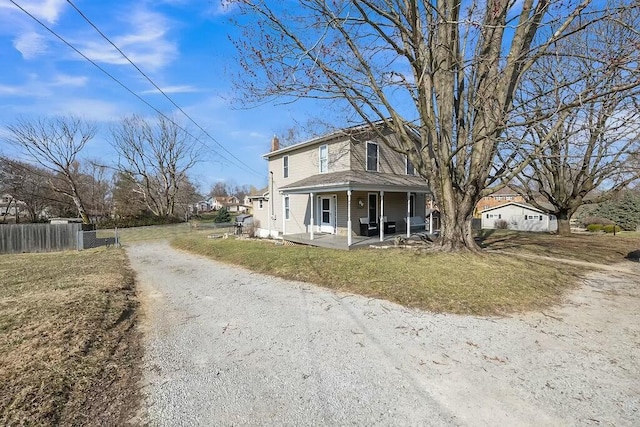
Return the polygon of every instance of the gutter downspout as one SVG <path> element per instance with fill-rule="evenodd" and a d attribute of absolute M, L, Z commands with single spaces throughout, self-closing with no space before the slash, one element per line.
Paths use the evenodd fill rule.
<path fill-rule="evenodd" d="M 269 198 L 268 202 L 269 206 L 269 214 L 268 229 L 268 233 L 270 238 L 273 238 L 272 233 L 272 222 L 274 217 L 273 210 L 273 201 L 274 197 L 273 190 L 273 171 L 270 171 L 270 179 L 269 186 L 270 184 L 269 194 Z"/>

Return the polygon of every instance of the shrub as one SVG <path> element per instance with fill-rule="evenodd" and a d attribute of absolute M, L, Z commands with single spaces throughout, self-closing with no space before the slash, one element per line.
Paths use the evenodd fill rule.
<path fill-rule="evenodd" d="M 614 228 L 615 226 L 615 231 L 616 233 L 621 231 L 621 227 L 612 224 L 608 224 L 603 227 L 603 231 L 606 233 L 612 233 L 614 232 Z"/>
<path fill-rule="evenodd" d="M 584 226 L 588 228 L 589 225 L 603 225 L 614 224 L 612 223 L 614 222 L 609 219 L 598 216 L 594 216 L 593 215 L 585 217 L 581 221 L 581 222 Z"/>
<path fill-rule="evenodd" d="M 121 228 L 137 227 L 142 226 L 161 225 L 174 224 L 183 222 L 183 218 L 168 216 L 170 217 L 160 217 L 145 213 L 137 216 L 118 217 L 101 219 L 95 226 L 99 229 L 108 229 L 116 227 Z"/>
<path fill-rule="evenodd" d="M 604 226 L 601 224 L 591 224 L 587 225 L 587 231 L 592 232 L 597 232 L 602 231 Z"/>
<path fill-rule="evenodd" d="M 219 209 L 214 219 L 214 222 L 219 223 L 227 223 L 232 221 L 231 215 L 226 208 L 222 207 L 224 208 Z"/>
<path fill-rule="evenodd" d="M 507 221 L 503 219 L 500 219 L 495 221 L 494 226 L 497 229 L 508 229 L 508 223 Z"/>

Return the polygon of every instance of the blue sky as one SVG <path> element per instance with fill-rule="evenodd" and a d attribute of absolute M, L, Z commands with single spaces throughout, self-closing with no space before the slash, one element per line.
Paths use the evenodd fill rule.
<path fill-rule="evenodd" d="M 204 1 L 181 0 L 129 1 L 105 1 L 73 0 L 74 4 L 140 68 L 201 126 L 223 146 L 258 174 L 224 159 L 208 150 L 204 161 L 192 173 L 194 179 L 205 192 L 217 181 L 223 180 L 262 187 L 266 182 L 266 163 L 260 155 L 268 151 L 272 135 L 282 133 L 296 121 L 304 121 L 307 116 L 299 104 L 279 105 L 265 105 L 255 109 L 243 110 L 232 104 L 233 89 L 230 76 L 236 69 L 235 51 L 228 37 L 237 37 L 237 29 L 229 23 L 229 11 L 220 0 Z M 0 128 L 12 123 L 19 117 L 41 117 L 62 114 L 74 114 L 96 122 L 100 129 L 99 134 L 87 147 L 84 157 L 113 161 L 114 155 L 109 143 L 109 127 L 124 116 L 133 113 L 152 116 L 156 113 L 55 37 L 7 0 L 0 0 Z M 163 113 L 180 115 L 167 99 L 160 94 L 64 0 L 14 0 L 74 46 Z M 232 157 L 209 139 L 203 138 L 207 145 L 227 158 Z M 12 148 L 0 141 L 0 153 L 13 156 Z M 185 117 L 181 122 L 198 131 Z"/>

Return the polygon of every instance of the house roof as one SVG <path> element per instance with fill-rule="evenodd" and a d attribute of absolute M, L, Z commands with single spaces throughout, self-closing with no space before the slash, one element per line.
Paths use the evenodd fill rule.
<path fill-rule="evenodd" d="M 249 194 L 247 197 L 252 200 L 255 199 L 264 199 L 268 198 L 269 192 L 267 187 L 264 188 L 256 191 Z"/>
<path fill-rule="evenodd" d="M 337 130 L 328 134 L 313 138 L 306 141 L 285 147 L 278 150 L 272 151 L 263 155 L 263 158 L 268 159 L 274 156 L 287 153 L 302 148 L 326 142 L 340 136 L 347 136 L 356 133 L 363 132 L 371 129 L 371 124 L 360 124 L 358 125 Z M 383 124 L 382 120 L 372 124 L 377 126 Z"/>
<path fill-rule="evenodd" d="M 517 206 L 534 211 L 541 213 L 545 213 L 544 212 L 537 208 L 533 206 L 524 203 L 514 202 L 509 202 L 504 204 L 503 204 L 485 209 L 480 212 L 483 213 L 491 211 L 504 208 L 505 207 L 512 205 Z"/>
<path fill-rule="evenodd" d="M 333 173 L 317 174 L 282 187 L 281 190 L 284 193 L 300 193 L 355 190 L 372 190 L 376 191 L 383 190 L 390 191 L 430 193 L 426 180 L 418 176 L 401 175 L 359 171 L 342 171 Z"/>
<path fill-rule="evenodd" d="M 504 187 L 503 187 L 487 196 L 488 197 L 496 196 L 513 195 L 519 195 L 519 194 L 512 186 L 508 185 Z"/>

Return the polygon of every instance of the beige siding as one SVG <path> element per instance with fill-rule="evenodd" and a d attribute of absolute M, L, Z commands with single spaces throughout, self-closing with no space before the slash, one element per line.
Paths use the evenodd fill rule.
<path fill-rule="evenodd" d="M 263 200 L 262 210 L 258 200 L 252 200 L 252 210 L 254 221 L 255 227 L 262 229 L 268 229 L 269 213 L 268 207 L 269 201 L 267 200 Z"/>
<path fill-rule="evenodd" d="M 366 171 L 366 159 L 367 142 L 375 142 L 378 146 L 378 172 L 385 173 L 389 173 L 401 175 L 406 175 L 406 164 L 405 155 L 396 152 L 376 138 L 370 139 L 361 139 L 352 141 L 351 161 L 354 170 Z"/>

